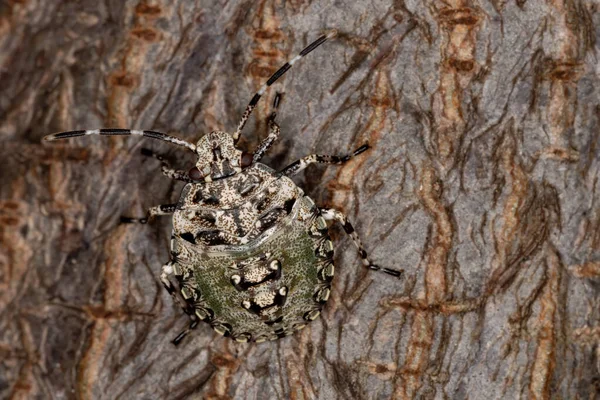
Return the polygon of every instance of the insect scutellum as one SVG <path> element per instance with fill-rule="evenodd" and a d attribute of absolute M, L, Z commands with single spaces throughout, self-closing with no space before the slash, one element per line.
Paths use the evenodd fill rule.
<path fill-rule="evenodd" d="M 201 321 L 208 322 L 216 332 L 240 342 L 272 340 L 290 335 L 317 318 L 328 299 L 334 273 L 333 260 L 333 245 L 328 234 L 327 221 L 338 221 L 354 242 L 363 265 L 369 270 L 382 272 L 397 278 L 402 277 L 402 271 L 372 264 L 357 234 L 345 215 L 336 209 L 320 208 L 290 179 L 312 163 L 342 164 L 369 149 L 368 143 L 358 147 L 350 154 L 341 156 L 312 154 L 299 159 L 280 171 L 273 170 L 259 161 L 280 135 L 280 129 L 274 118 L 282 95 L 275 94 L 273 110 L 268 119 L 269 133 L 253 153 L 246 153 L 236 147 L 242 131 L 258 102 L 267 89 L 298 61 L 337 33 L 330 31 L 313 42 L 275 72 L 250 100 L 235 131 L 231 134 L 219 131 L 208 132 L 194 144 L 174 136 L 156 131 L 119 129 L 80 130 L 47 135 L 46 141 L 90 135 L 138 135 L 178 145 L 194 152 L 197 157 L 196 165 L 188 171 L 172 169 L 163 157 L 147 149 L 142 149 L 143 154 L 161 161 L 163 174 L 173 179 L 187 182 L 177 203 L 150 207 L 145 218 L 121 218 L 123 222 L 146 223 L 155 216 L 173 214 L 173 231 L 171 239 L 171 260 L 163 266 L 160 279 L 167 290 L 190 318 L 190 325 L 173 340 L 176 345 Z"/>

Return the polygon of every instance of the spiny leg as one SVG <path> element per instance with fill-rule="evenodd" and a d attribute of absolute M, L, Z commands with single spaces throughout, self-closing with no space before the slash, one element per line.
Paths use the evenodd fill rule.
<path fill-rule="evenodd" d="M 275 97 L 273 105 L 273 110 L 268 119 L 268 123 L 269 131 L 268 137 L 263 140 L 259 145 L 257 149 L 253 155 L 253 162 L 258 162 L 264 155 L 277 139 L 280 133 L 280 127 L 275 121 L 281 97 L 281 93 L 277 92 Z"/>
<path fill-rule="evenodd" d="M 295 175 L 307 167 L 311 163 L 339 164 L 343 164 L 349 160 L 354 156 L 357 156 L 370 148 L 368 144 L 365 144 L 355 150 L 351 155 L 339 156 L 313 154 L 296 161 L 280 171 L 280 175 L 284 175 L 289 177 Z"/>
<path fill-rule="evenodd" d="M 142 136 L 167 142 L 185 147 L 195 152 L 197 147 L 195 145 L 177 137 L 163 133 L 154 131 L 142 130 L 118 129 L 97 129 L 95 130 L 80 130 L 56 133 L 48 135 L 43 138 L 46 141 L 51 141 L 76 137 L 93 135 L 112 136 Z"/>
<path fill-rule="evenodd" d="M 324 219 L 329 220 L 336 220 L 342 225 L 345 231 L 352 239 L 358 249 L 358 253 L 361 258 L 363 265 L 369 269 L 375 271 L 380 271 L 399 278 L 403 275 L 403 270 L 397 270 L 379 266 L 371 263 L 359 237 L 345 215 L 338 210 L 321 208 L 320 211 Z"/>
<path fill-rule="evenodd" d="M 168 162 L 160 155 L 146 148 L 142 148 L 141 153 L 146 156 L 154 158 L 161 162 L 161 170 L 164 175 L 172 179 L 186 182 L 190 183 L 194 181 L 189 177 L 189 176 L 187 171 L 182 170 L 178 170 L 171 168 Z"/>
<path fill-rule="evenodd" d="M 145 224 L 152 220 L 156 216 L 170 215 L 175 212 L 177 204 L 164 204 L 149 208 L 145 218 L 134 218 L 121 216 L 121 223 L 138 223 Z"/>
<path fill-rule="evenodd" d="M 172 260 L 163 266 L 161 272 L 160 279 L 164 287 L 174 300 L 190 318 L 190 322 L 189 326 L 180 332 L 172 341 L 173 345 L 178 345 L 187 335 L 192 329 L 195 329 L 199 322 L 195 315 L 193 307 L 179 295 L 176 289 L 173 285 L 169 277 L 174 275 L 173 261 Z"/>
<path fill-rule="evenodd" d="M 238 141 L 241 135 L 241 132 L 261 97 L 269 86 L 270 86 L 276 81 L 299 60 L 311 52 L 327 40 L 335 36 L 337 32 L 333 30 L 328 33 L 320 37 L 305 48 L 296 56 L 287 62 L 274 73 L 252 98 L 245 110 L 236 130 L 233 134 L 234 143 Z"/>

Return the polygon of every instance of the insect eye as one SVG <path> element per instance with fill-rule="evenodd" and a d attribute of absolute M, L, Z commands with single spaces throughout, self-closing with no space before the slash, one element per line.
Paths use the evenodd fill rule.
<path fill-rule="evenodd" d="M 193 180 L 198 180 L 202 179 L 204 175 L 203 175 L 197 167 L 194 167 L 190 169 L 188 173 L 189 177 Z"/>
<path fill-rule="evenodd" d="M 243 152 L 241 158 L 241 167 L 243 168 L 247 167 L 252 164 L 253 160 L 253 155 L 249 153 L 245 152 Z"/>

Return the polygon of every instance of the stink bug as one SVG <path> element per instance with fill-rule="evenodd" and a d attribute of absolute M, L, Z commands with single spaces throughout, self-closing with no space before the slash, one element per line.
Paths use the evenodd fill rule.
<path fill-rule="evenodd" d="M 274 73 L 252 98 L 233 134 L 217 131 L 206 134 L 195 144 L 173 136 L 155 131 L 120 129 L 79 130 L 48 135 L 46 141 L 90 135 L 140 135 L 186 147 L 197 155 L 196 165 L 188 171 L 172 169 L 162 157 L 144 149 L 143 153 L 161 160 L 163 173 L 170 178 L 186 182 L 178 203 L 157 206 L 149 209 L 145 219 L 123 218 L 124 222 L 148 222 L 153 216 L 173 214 L 173 226 L 170 261 L 163 266 L 160 278 L 165 287 L 190 317 L 190 325 L 172 341 L 177 345 L 201 320 L 209 323 L 216 332 L 240 342 L 272 340 L 290 335 L 318 317 L 329 297 L 334 274 L 333 246 L 328 233 L 327 219 L 338 221 L 353 240 L 365 267 L 401 278 L 402 272 L 372 264 L 351 224 L 340 211 L 318 207 L 290 178 L 312 163 L 342 164 L 369 148 L 367 144 L 360 146 L 350 156 L 308 155 L 278 172 L 259 162 L 281 133 L 275 118 L 280 96 L 275 96 L 274 109 L 268 120 L 269 134 L 252 154 L 241 151 L 236 144 L 247 121 L 264 92 L 295 63 L 334 35 L 330 33 L 320 37 Z"/>

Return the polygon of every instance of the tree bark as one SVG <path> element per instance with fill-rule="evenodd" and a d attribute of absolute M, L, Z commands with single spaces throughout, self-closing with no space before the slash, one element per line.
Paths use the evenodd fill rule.
<path fill-rule="evenodd" d="M 600 394 L 600 88 L 598 50 L 600 8 L 597 2 L 573 0 L 449 0 L 444 2 L 267 0 L 253 1 L 182 0 L 68 1 L 8 0 L 0 2 L 0 132 L 2 141 L 0 203 L 0 398 L 129 399 L 133 398 L 280 399 L 549 399 L 595 399 Z M 42 136 L 58 131 L 107 127 L 145 129 L 174 133 L 192 142 L 214 129 L 232 132 L 252 95 L 276 69 L 326 29 L 337 28 L 340 34 L 299 62 L 263 97 L 239 144 L 251 151 L 266 135 L 266 120 L 275 91 L 284 92 L 278 118 L 283 134 L 264 162 L 278 170 L 306 154 L 346 154 L 367 141 L 372 149 L 342 166 L 312 166 L 295 181 L 320 205 L 340 209 L 349 216 L 373 260 L 382 266 L 405 269 L 403 280 L 365 270 L 343 230 L 334 226 L 336 273 L 331 297 L 321 318 L 293 337 L 260 344 L 238 344 L 216 334 L 204 323 L 176 349 L 170 342 L 188 322 L 158 282 L 157 275 L 169 256 L 170 222 L 168 216 L 145 226 L 118 223 L 120 215 L 141 216 L 149 206 L 176 202 L 182 186 L 161 175 L 158 161 L 140 156 L 141 147 L 150 147 L 186 170 L 193 165 L 193 154 L 150 139 L 88 137 L 42 144 Z"/>

